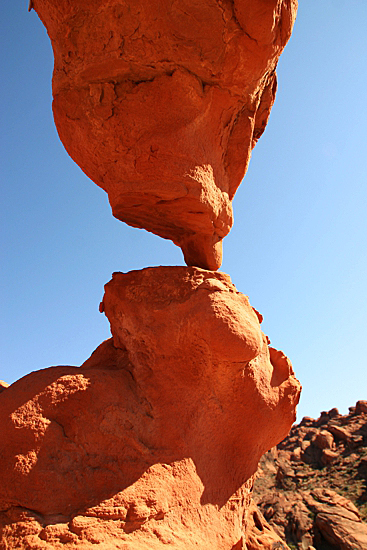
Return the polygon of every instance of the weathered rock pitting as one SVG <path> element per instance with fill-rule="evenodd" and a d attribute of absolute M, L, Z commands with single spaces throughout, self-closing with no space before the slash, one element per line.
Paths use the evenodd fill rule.
<path fill-rule="evenodd" d="M 182 248 L 187 264 L 217 270 L 221 264 L 223 238 L 229 231 L 233 222 L 231 201 L 246 171 L 252 149 L 264 130 L 275 98 L 277 61 L 290 36 L 296 14 L 297 0 L 159 0 L 110 1 L 92 0 L 34 0 L 33 5 L 46 27 L 52 42 L 55 59 L 53 82 L 53 112 L 59 135 L 69 154 L 88 176 L 107 192 L 114 216 L 132 226 L 143 228 L 172 241 Z"/>

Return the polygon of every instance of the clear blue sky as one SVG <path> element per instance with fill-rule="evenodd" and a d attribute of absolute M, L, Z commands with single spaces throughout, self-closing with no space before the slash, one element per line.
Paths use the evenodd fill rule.
<path fill-rule="evenodd" d="M 224 242 L 224 259 L 222 270 L 230 274 L 238 289 L 250 297 L 251 304 L 265 315 L 263 327 L 275 347 L 289 355 L 303 387 L 298 419 L 305 415 L 317 417 L 320 411 L 337 406 L 343 413 L 359 399 L 367 399 L 366 331 L 367 291 L 367 73 L 367 0 L 302 0 L 292 38 L 283 54 L 278 69 L 279 89 L 267 129 L 255 149 L 248 173 L 234 200 L 235 226 Z M 104 285 L 115 271 L 128 271 L 154 265 L 183 265 L 181 252 L 173 244 L 141 230 L 129 228 L 112 217 L 105 193 L 89 180 L 69 158 L 57 136 L 51 113 L 51 76 L 53 59 L 48 38 L 35 12 L 27 13 L 28 0 L 2 2 L 1 9 L 1 208 L 1 355 L 0 378 L 10 383 L 33 370 L 61 364 L 80 365 L 109 333 L 108 320 L 97 311 Z"/>

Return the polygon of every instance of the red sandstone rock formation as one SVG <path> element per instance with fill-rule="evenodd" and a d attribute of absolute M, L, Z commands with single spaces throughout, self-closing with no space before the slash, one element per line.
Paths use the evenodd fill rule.
<path fill-rule="evenodd" d="M 248 512 L 252 480 L 260 455 L 285 436 L 292 424 L 300 387 L 285 355 L 270 350 L 260 327 L 261 318 L 250 305 L 247 297 L 238 292 L 225 274 L 184 267 L 162 267 L 115 274 L 107 285 L 101 306 L 110 321 L 113 338 L 101 344 L 81 368 L 65 366 L 49 368 L 27 375 L 0 394 L 0 423 L 2 430 L 0 445 L 0 487 L 1 549 L 93 548 L 133 550 L 160 549 L 169 544 L 177 550 L 229 550 L 247 548 L 244 528 L 252 519 Z"/>
<path fill-rule="evenodd" d="M 262 318 L 224 274 L 199 268 L 217 269 L 221 263 L 221 242 L 232 226 L 232 199 L 247 167 L 252 149 L 265 127 L 275 97 L 277 61 L 290 35 L 296 12 L 296 0 L 108 0 L 31 0 L 30 9 L 34 6 L 48 30 L 55 56 L 53 85 L 55 121 L 61 138 L 70 155 L 95 182 L 107 191 L 115 217 L 171 240 L 182 248 L 187 264 L 200 267 L 162 267 L 115 274 L 106 287 L 101 309 L 110 320 L 112 337 L 101 345 L 81 367 L 52 367 L 29 375 L 10 386 L 0 383 L 0 550 L 19 549 L 89 548 L 133 550 L 157 550 L 169 545 L 177 550 L 255 550 L 259 548 L 286 548 L 251 503 L 252 480 L 261 454 L 285 437 L 294 419 L 300 389 L 287 356 L 271 347 L 260 327 Z"/>
<path fill-rule="evenodd" d="M 187 264 L 215 270 L 221 266 L 222 238 L 228 233 L 233 223 L 231 201 L 246 171 L 252 149 L 264 130 L 275 97 L 277 61 L 290 36 L 297 9 L 297 0 L 114 0 L 106 2 L 99 0 L 33 0 L 32 5 L 44 23 L 51 39 L 55 58 L 53 82 L 54 116 L 60 137 L 71 157 L 94 182 L 107 191 L 114 216 L 132 226 L 144 228 L 181 246 Z"/>

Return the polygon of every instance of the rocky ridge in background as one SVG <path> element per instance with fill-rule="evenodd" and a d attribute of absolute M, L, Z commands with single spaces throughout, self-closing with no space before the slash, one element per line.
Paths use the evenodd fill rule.
<path fill-rule="evenodd" d="M 293 426 L 288 436 L 279 444 L 261 458 L 254 489 L 254 497 L 264 517 L 282 539 L 292 548 L 303 550 L 314 547 L 318 550 L 366 550 L 367 543 L 367 401 L 358 401 L 355 407 L 350 407 L 349 415 L 341 415 L 336 408 L 323 412 L 317 420 L 305 416 L 298 425 Z"/>

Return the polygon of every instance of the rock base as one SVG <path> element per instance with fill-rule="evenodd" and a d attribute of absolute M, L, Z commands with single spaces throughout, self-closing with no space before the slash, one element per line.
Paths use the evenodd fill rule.
<path fill-rule="evenodd" d="M 179 267 L 162 267 L 116 274 L 107 286 L 101 308 L 109 319 L 113 337 L 101 345 L 81 367 L 60 366 L 33 372 L 4 390 L 0 398 L 0 421 L 2 428 L 0 481 L 1 549 L 16 548 L 38 549 L 66 547 L 139 549 L 162 548 L 169 544 L 176 549 L 221 549 L 245 548 L 247 512 L 249 508 L 252 479 L 261 455 L 285 436 L 291 427 L 300 389 L 289 361 L 282 353 L 270 348 L 260 326 L 261 317 L 250 305 L 247 297 L 237 291 L 227 275 L 195 268 Z"/>

